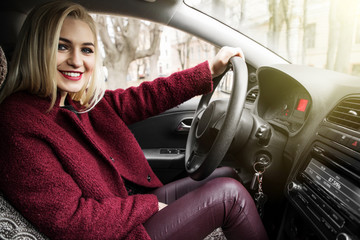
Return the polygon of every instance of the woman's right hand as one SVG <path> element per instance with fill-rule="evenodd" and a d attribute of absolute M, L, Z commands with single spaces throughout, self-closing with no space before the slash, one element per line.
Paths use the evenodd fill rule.
<path fill-rule="evenodd" d="M 225 46 L 226 47 L 222 47 L 209 65 L 211 72 L 213 78 L 216 77 L 220 75 L 226 70 L 228 62 L 229 62 L 230 58 L 234 56 L 238 56 L 244 59 L 245 59 L 243 52 L 241 48 L 237 48 Z"/>

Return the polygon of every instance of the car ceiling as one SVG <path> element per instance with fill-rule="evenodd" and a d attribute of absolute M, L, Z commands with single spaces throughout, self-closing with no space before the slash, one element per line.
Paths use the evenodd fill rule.
<path fill-rule="evenodd" d="M 152 15 L 152 18 L 165 18 L 171 16 L 170 10 L 173 6 L 175 11 L 177 5 L 183 1 L 179 0 L 158 0 L 154 2 L 150 2 L 142 0 L 104 0 L 100 1 L 94 0 L 76 0 L 72 1 L 80 4 L 87 8 L 88 10 L 93 11 L 105 13 L 121 14 L 128 15 L 128 14 L 133 15 L 133 12 L 137 12 L 138 16 L 147 16 Z M 27 13 L 33 6 L 50 1 L 48 0 L 18 0 L 14 1 L 6 1 L 2 5 L 2 9 L 22 11 L 23 13 Z M 159 9 L 167 9 L 168 14 L 165 13 L 160 15 L 153 11 L 154 8 Z"/>

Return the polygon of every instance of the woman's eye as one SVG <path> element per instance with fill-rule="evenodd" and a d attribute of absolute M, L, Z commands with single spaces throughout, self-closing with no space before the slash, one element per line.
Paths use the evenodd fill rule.
<path fill-rule="evenodd" d="M 68 49 L 66 45 L 64 44 L 59 44 L 58 46 L 58 50 L 67 50 Z"/>
<path fill-rule="evenodd" d="M 95 52 L 90 48 L 83 48 L 82 51 L 83 52 L 87 54 L 90 54 Z"/>

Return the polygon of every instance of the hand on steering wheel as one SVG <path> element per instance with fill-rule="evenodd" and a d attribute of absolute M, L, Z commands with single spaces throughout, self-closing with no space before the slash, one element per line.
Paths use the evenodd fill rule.
<path fill-rule="evenodd" d="M 228 65 L 230 58 L 236 56 L 243 58 L 245 61 L 245 58 L 243 52 L 241 48 L 235 48 L 224 46 L 226 47 L 221 48 L 210 64 L 210 70 L 213 78 L 215 78 L 222 74 L 226 69 Z"/>

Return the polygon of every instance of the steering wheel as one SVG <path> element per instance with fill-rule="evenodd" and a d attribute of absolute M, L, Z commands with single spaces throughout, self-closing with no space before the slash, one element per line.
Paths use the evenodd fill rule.
<path fill-rule="evenodd" d="M 221 100 L 214 101 L 209 104 L 213 91 L 202 96 L 194 116 L 187 140 L 185 155 L 185 168 L 190 177 L 199 181 L 204 179 L 212 173 L 220 164 L 229 148 L 238 129 L 246 97 L 248 78 L 247 66 L 243 58 L 233 56 L 230 60 L 231 65 L 228 69 L 233 68 L 233 85 L 230 97 L 229 102 Z M 214 90 L 225 73 L 214 79 Z M 228 104 L 226 112 L 226 104 Z"/>

